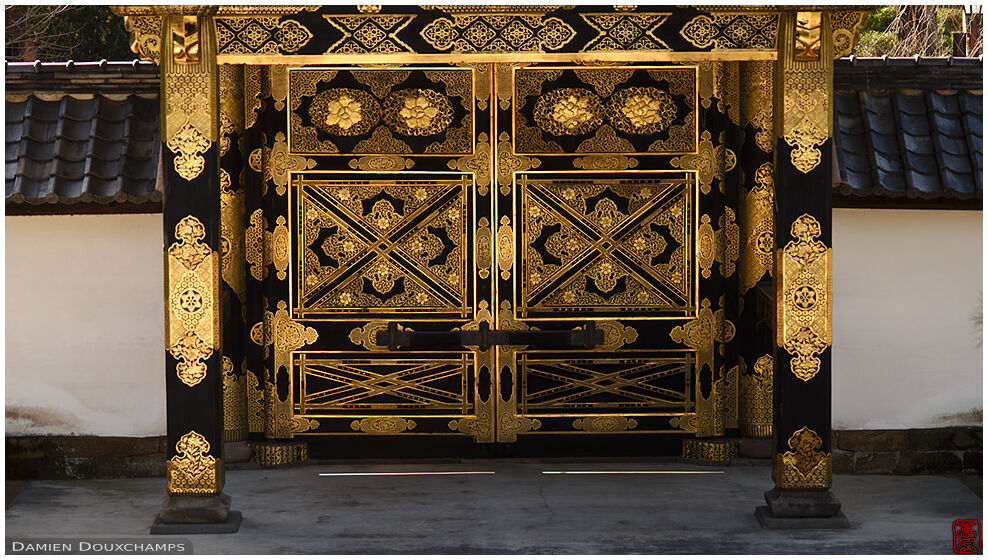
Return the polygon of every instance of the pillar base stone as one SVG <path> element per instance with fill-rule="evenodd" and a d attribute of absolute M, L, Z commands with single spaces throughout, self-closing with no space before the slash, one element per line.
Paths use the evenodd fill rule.
<path fill-rule="evenodd" d="M 773 452 L 773 442 L 771 438 L 742 437 L 739 443 L 739 452 L 740 456 L 748 458 L 771 459 Z"/>
<path fill-rule="evenodd" d="M 193 534 L 234 533 L 238 531 L 242 517 L 240 512 L 230 510 L 231 499 L 226 493 L 207 496 L 168 496 L 164 499 L 161 510 L 156 515 L 149 534 Z"/>
<path fill-rule="evenodd" d="M 224 442 L 223 458 L 225 464 L 238 463 L 247 462 L 250 458 L 251 454 L 251 450 L 246 441 L 240 441 L 236 442 Z"/>
<path fill-rule="evenodd" d="M 849 528 L 849 521 L 841 511 L 841 504 L 830 490 L 793 490 L 776 487 L 765 493 L 766 506 L 756 507 L 755 514 L 763 528 L 792 529 L 834 529 Z"/>

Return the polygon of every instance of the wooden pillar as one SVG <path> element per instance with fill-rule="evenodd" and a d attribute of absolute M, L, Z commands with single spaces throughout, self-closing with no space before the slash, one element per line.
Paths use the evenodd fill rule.
<path fill-rule="evenodd" d="M 831 269 L 832 110 L 833 48 L 830 18 L 826 12 L 783 12 L 780 23 L 775 79 L 775 122 L 776 126 L 775 179 L 777 209 L 774 290 L 775 322 L 774 431 L 773 476 L 775 488 L 765 494 L 768 505 L 755 511 L 764 527 L 787 527 L 806 526 L 847 527 L 847 522 L 834 495 L 830 491 L 832 475 L 831 440 L 831 312 L 833 295 Z"/>
<path fill-rule="evenodd" d="M 229 498 L 221 493 L 224 485 L 223 447 L 222 294 L 221 289 L 219 168 L 217 74 L 213 17 L 192 11 L 192 15 L 167 15 L 163 17 L 160 47 L 164 189 L 163 217 L 165 240 L 164 282 L 165 286 L 167 435 L 168 449 L 166 471 L 168 495 L 151 531 L 155 534 L 188 532 L 192 524 L 210 524 L 216 532 L 233 532 L 239 525 L 239 513 L 229 511 Z M 204 532 L 200 525 L 194 532 Z"/>

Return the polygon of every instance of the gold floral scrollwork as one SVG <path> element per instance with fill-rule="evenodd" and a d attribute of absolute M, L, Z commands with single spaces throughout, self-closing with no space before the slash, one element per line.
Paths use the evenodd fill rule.
<path fill-rule="evenodd" d="M 634 418 L 629 418 L 621 416 L 604 415 L 594 416 L 574 420 L 572 424 L 575 429 L 591 432 L 617 432 L 631 430 L 637 427 L 638 423 Z"/>
<path fill-rule="evenodd" d="M 218 257 L 203 240 L 206 235 L 205 227 L 197 217 L 189 215 L 179 221 L 175 228 L 176 241 L 168 248 L 167 283 L 167 303 L 168 309 L 167 332 L 167 349 L 177 361 L 176 374 L 182 382 L 191 387 L 196 385 L 204 379 L 207 373 L 206 361 L 219 345 L 219 303 L 216 298 L 219 291 Z"/>
<path fill-rule="evenodd" d="M 491 185 L 492 164 L 491 157 L 491 146 L 487 133 L 479 133 L 474 154 L 448 161 L 447 165 L 449 169 L 473 174 L 478 193 L 482 196 L 486 196 Z"/>
<path fill-rule="evenodd" d="M 414 167 L 414 160 L 395 155 L 371 155 L 358 158 L 351 159 L 348 164 L 351 169 L 366 171 L 402 171 Z"/>
<path fill-rule="evenodd" d="M 709 278 L 711 274 L 711 270 L 717 253 L 717 245 L 716 236 L 709 215 L 703 214 L 700 219 L 700 225 L 697 230 L 696 236 L 697 252 L 697 263 L 704 278 Z"/>
<path fill-rule="evenodd" d="M 233 190 L 221 188 L 220 192 L 221 236 L 221 245 L 220 249 L 222 277 L 242 302 L 246 300 L 246 292 L 245 267 L 243 263 L 245 258 L 244 243 L 244 193 L 243 189 Z M 226 175 L 226 171 L 221 169 L 221 175 Z"/>
<path fill-rule="evenodd" d="M 276 132 L 273 145 L 269 147 L 265 145 L 260 157 L 262 169 L 258 169 L 256 165 L 256 156 L 252 153 L 249 163 L 253 169 L 263 171 L 264 182 L 271 181 L 276 185 L 276 193 L 280 196 L 284 196 L 287 190 L 291 171 L 300 171 L 313 168 L 315 164 L 314 160 L 300 156 L 290 155 L 284 132 Z"/>
<path fill-rule="evenodd" d="M 785 69 L 784 94 L 783 139 L 791 147 L 790 160 L 794 167 L 805 174 L 816 168 L 822 161 L 822 154 L 820 147 L 829 139 L 831 132 L 830 93 L 827 89 L 828 85 L 828 68 L 814 68 Z"/>
<path fill-rule="evenodd" d="M 688 21 L 680 31 L 680 35 L 688 42 L 697 48 L 730 49 L 771 49 L 775 47 L 779 24 L 779 14 L 738 13 L 724 12 L 723 13 L 701 14 Z"/>
<path fill-rule="evenodd" d="M 472 435 L 479 441 L 492 441 L 493 435 L 493 420 L 491 415 L 486 410 L 478 413 L 476 417 L 470 418 L 471 417 L 450 420 L 448 426 L 450 430 Z"/>
<path fill-rule="evenodd" d="M 685 414 L 677 415 L 669 417 L 670 426 L 688 432 L 695 433 L 697 430 L 697 413 L 687 413 Z"/>
<path fill-rule="evenodd" d="M 725 278 L 729 277 L 734 274 L 736 267 L 736 262 L 740 255 L 739 243 L 740 241 L 740 229 L 735 221 L 736 217 L 734 211 L 729 207 L 725 206 L 724 212 L 720 217 L 718 221 L 719 228 L 717 234 L 718 249 L 716 253 L 717 260 L 721 262 L 720 269 L 721 276 Z"/>
<path fill-rule="evenodd" d="M 497 180 L 501 193 L 506 195 L 510 193 L 510 189 L 513 182 L 513 176 L 515 172 L 524 171 L 537 168 L 542 164 L 538 158 L 515 155 L 509 135 L 503 131 L 499 136 L 497 148 Z"/>
<path fill-rule="evenodd" d="M 755 129 L 754 140 L 757 147 L 765 153 L 772 153 L 775 146 L 775 138 L 773 128 L 773 83 L 774 67 L 771 61 L 750 61 L 741 63 L 741 74 L 742 116 L 744 121 Z"/>
<path fill-rule="evenodd" d="M 724 318 L 723 308 L 714 313 L 710 308 L 710 300 L 703 299 L 697 317 L 683 325 L 674 327 L 669 334 L 672 340 L 697 351 L 697 367 L 707 365 L 713 371 L 714 351 L 714 343 L 730 341 L 734 335 L 734 327 L 732 323 Z"/>
<path fill-rule="evenodd" d="M 348 337 L 351 342 L 356 345 L 361 346 L 370 351 L 386 351 L 388 347 L 377 344 L 377 333 L 387 330 L 389 321 L 370 321 L 362 327 L 356 327 L 350 331 Z M 409 330 L 400 324 L 398 324 L 398 329 L 402 331 Z"/>
<path fill-rule="evenodd" d="M 639 161 L 635 158 L 622 155 L 589 155 L 591 156 L 578 157 L 574 159 L 573 163 L 574 167 L 586 170 L 623 170 L 637 167 Z"/>
<path fill-rule="evenodd" d="M 500 415 L 498 423 L 498 441 L 505 442 L 517 441 L 517 434 L 538 430 L 541 426 L 541 421 L 534 418 L 530 418 L 514 414 L 510 412 L 505 412 Z"/>
<path fill-rule="evenodd" d="M 216 76 L 199 64 L 199 32 L 197 18 L 193 16 L 189 25 L 186 18 L 172 18 L 173 31 L 170 35 L 176 43 L 173 55 L 162 68 L 162 80 L 164 84 L 164 138 L 166 146 L 174 154 L 173 167 L 181 178 L 190 181 L 199 176 L 205 167 L 205 159 L 203 155 L 218 138 L 218 119 L 214 119 L 217 110 L 215 106 Z"/>
<path fill-rule="evenodd" d="M 252 277 L 259 281 L 263 281 L 266 276 L 266 267 L 264 261 L 264 240 L 263 213 L 261 209 L 256 209 L 251 215 L 248 226 L 245 231 L 245 258 L 248 265 Z"/>
<path fill-rule="evenodd" d="M 269 233 L 270 239 L 270 259 L 276 270 L 276 275 L 279 280 L 285 280 L 287 276 L 287 270 L 289 265 L 291 249 L 290 233 L 286 225 L 286 218 L 283 216 L 277 216 L 275 228 Z"/>
<path fill-rule="evenodd" d="M 791 233 L 795 240 L 788 243 L 779 253 L 779 264 L 781 271 L 777 305 L 778 337 L 777 343 L 791 355 L 790 366 L 794 375 L 802 381 L 810 381 L 820 370 L 821 362 L 817 356 L 825 351 L 831 344 L 831 323 L 832 311 L 831 288 L 831 272 L 832 250 L 817 239 L 821 234 L 821 224 L 813 217 L 806 213 L 795 220 L 791 227 Z"/>
<path fill-rule="evenodd" d="M 805 426 L 792 434 L 788 441 L 789 451 L 777 455 L 775 459 L 775 482 L 778 487 L 789 489 L 823 489 L 830 488 L 832 484 L 832 458 L 831 453 L 821 451 L 824 440 L 813 430 Z"/>
<path fill-rule="evenodd" d="M 307 345 L 315 343 L 318 338 L 318 333 L 314 328 L 305 326 L 293 320 L 287 310 L 287 302 L 279 301 L 273 317 L 272 332 L 274 347 L 274 361 L 275 373 L 283 368 L 290 371 L 291 365 L 291 353 Z"/>
<path fill-rule="evenodd" d="M 476 233 L 476 258 L 478 273 L 481 278 L 486 279 L 490 276 L 493 265 L 493 233 L 487 218 L 481 218 L 478 222 L 478 227 Z"/>
<path fill-rule="evenodd" d="M 742 194 L 741 249 L 743 254 L 740 278 L 740 287 L 742 294 L 747 292 L 767 273 L 771 275 L 774 259 L 775 244 L 774 235 L 774 165 L 770 162 L 764 162 L 754 173 L 754 186 Z"/>
<path fill-rule="evenodd" d="M 514 262 L 514 232 L 510 223 L 510 218 L 506 216 L 501 216 L 500 225 L 497 231 L 497 261 L 502 279 L 509 280 L 511 276 L 511 272 Z"/>
<path fill-rule="evenodd" d="M 828 13 L 831 23 L 833 50 L 834 59 L 852 54 L 859 38 L 861 29 L 866 25 L 868 12 L 864 11 L 836 11 Z"/>
<path fill-rule="evenodd" d="M 734 153 L 723 145 L 724 138 L 722 132 L 719 139 L 720 144 L 714 146 L 710 132 L 705 130 L 701 135 L 696 154 L 686 155 L 670 159 L 672 166 L 682 169 L 695 170 L 702 194 L 708 194 L 715 179 L 721 182 L 720 188 L 723 192 L 723 182 L 726 172 L 731 171 L 736 163 L 736 157 Z"/>
<path fill-rule="evenodd" d="M 612 351 L 633 343 L 638 339 L 638 334 L 637 330 L 618 321 L 597 321 L 596 328 L 604 332 L 604 342 L 600 345 L 596 347 L 602 351 Z"/>
<path fill-rule="evenodd" d="M 415 429 L 417 425 L 415 421 L 398 417 L 370 417 L 357 420 L 351 422 L 350 426 L 352 430 L 372 434 L 397 434 Z"/>
<path fill-rule="evenodd" d="M 755 375 L 740 375 L 740 427 L 743 436 L 750 437 L 767 438 L 772 436 L 774 376 L 774 358 L 769 354 L 765 354 L 757 359 L 753 367 Z"/>
<path fill-rule="evenodd" d="M 290 421 L 289 425 L 292 433 L 302 433 L 317 429 L 320 424 L 318 420 L 301 416 L 297 416 L 293 415 Z"/>
<path fill-rule="evenodd" d="M 218 494 L 223 488 L 223 473 L 222 460 L 216 458 L 209 454 L 210 444 L 203 436 L 193 430 L 181 437 L 175 447 L 177 454 L 167 461 L 167 488 L 170 495 L 201 495 Z"/>
<path fill-rule="evenodd" d="M 160 58 L 160 48 L 162 16 L 124 16 L 124 28 L 131 33 L 130 44 L 131 51 L 139 55 L 142 59 L 158 63 Z"/>

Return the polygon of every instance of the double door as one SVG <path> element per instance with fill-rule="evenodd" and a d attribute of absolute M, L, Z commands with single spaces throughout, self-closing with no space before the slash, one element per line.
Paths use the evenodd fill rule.
<path fill-rule="evenodd" d="M 278 223 L 288 257 L 286 307 L 277 309 L 274 319 L 294 342 L 274 364 L 290 371 L 286 413 L 296 434 L 381 434 L 470 436 L 479 442 L 507 442 L 537 434 L 643 432 L 714 433 L 719 412 L 713 378 L 715 346 L 724 329 L 704 294 L 718 239 L 705 213 L 712 154 L 699 94 L 700 66 L 687 64 L 584 66 L 499 64 L 455 66 L 288 68 L 286 158 L 290 163 L 285 223 Z"/>

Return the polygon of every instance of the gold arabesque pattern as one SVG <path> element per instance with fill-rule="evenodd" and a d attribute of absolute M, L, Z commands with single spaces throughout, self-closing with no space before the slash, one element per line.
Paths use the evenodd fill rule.
<path fill-rule="evenodd" d="M 167 296 L 167 341 L 166 348 L 178 362 L 175 373 L 183 383 L 191 387 L 201 382 L 207 374 L 206 361 L 219 345 L 219 258 L 203 240 L 206 235 L 205 227 L 199 219 L 191 215 L 182 219 L 175 227 L 176 242 L 171 245 L 167 252 L 166 292 Z"/>
<path fill-rule="evenodd" d="M 203 436 L 193 430 L 182 436 L 176 444 L 176 453 L 166 462 L 167 492 L 172 495 L 208 495 L 221 493 L 223 486 L 223 470 L 222 459 L 218 459 L 209 454 L 210 444 Z"/>
<path fill-rule="evenodd" d="M 823 444 L 822 438 L 813 430 L 805 426 L 792 434 L 787 442 L 790 451 L 778 454 L 774 458 L 774 480 L 778 487 L 788 489 L 826 489 L 832 486 L 832 453 L 819 451 Z"/>
<path fill-rule="evenodd" d="M 792 239 L 778 254 L 780 274 L 777 278 L 779 284 L 776 289 L 779 296 L 777 307 L 777 343 L 791 355 L 790 366 L 794 375 L 802 381 L 810 381 L 820 370 L 820 360 L 817 356 L 825 351 L 831 344 L 831 320 L 832 315 L 831 284 L 832 250 L 818 239 L 822 232 L 819 220 L 805 213 L 791 224 Z"/>

